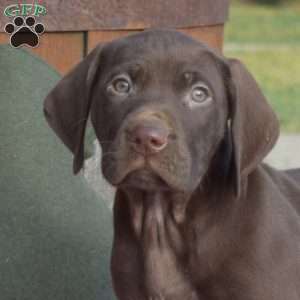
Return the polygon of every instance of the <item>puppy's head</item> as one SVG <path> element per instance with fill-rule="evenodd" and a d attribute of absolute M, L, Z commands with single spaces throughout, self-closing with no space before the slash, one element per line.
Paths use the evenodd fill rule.
<path fill-rule="evenodd" d="M 199 185 L 212 165 L 227 176 L 231 176 L 239 194 L 241 180 L 250 173 L 271 149 L 275 142 L 278 134 L 278 122 L 254 80 L 241 63 L 225 59 L 203 44 L 179 32 L 168 30 L 151 30 L 114 41 L 104 45 L 100 45 L 83 60 L 76 68 L 63 78 L 45 100 L 45 115 L 51 126 L 74 154 L 74 173 L 78 172 L 83 165 L 83 141 L 86 122 L 89 114 L 97 136 L 102 147 L 102 168 L 105 178 L 114 186 L 130 186 L 146 190 L 169 189 L 179 191 L 192 191 Z"/>

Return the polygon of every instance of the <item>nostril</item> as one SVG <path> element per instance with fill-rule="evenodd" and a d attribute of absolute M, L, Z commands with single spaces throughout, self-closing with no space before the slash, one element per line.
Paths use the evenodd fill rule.
<path fill-rule="evenodd" d="M 160 148 L 165 145 L 166 145 L 166 139 L 162 137 L 161 138 L 155 137 L 151 137 L 149 141 L 151 146 L 155 148 Z"/>
<path fill-rule="evenodd" d="M 141 153 L 148 154 L 152 153 L 156 153 L 164 149 L 168 142 L 169 133 L 169 129 L 160 127 L 140 125 L 127 132 L 127 138 L 133 149 Z"/>
<path fill-rule="evenodd" d="M 142 145 L 143 143 L 142 139 L 139 137 L 135 137 L 134 142 L 136 145 Z"/>

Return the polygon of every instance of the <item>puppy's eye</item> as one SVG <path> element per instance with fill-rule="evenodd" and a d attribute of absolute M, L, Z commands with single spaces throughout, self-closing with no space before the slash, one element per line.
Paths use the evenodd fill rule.
<path fill-rule="evenodd" d="M 192 100 L 197 103 L 202 103 L 206 101 L 211 99 L 210 92 L 209 94 L 209 90 L 205 85 L 199 84 L 201 85 L 197 85 L 192 89 L 191 94 L 191 100 Z"/>
<path fill-rule="evenodd" d="M 131 83 L 130 79 L 124 76 L 120 76 L 120 77 L 115 78 L 108 87 L 108 91 L 109 91 L 115 94 L 122 95 L 128 95 L 131 90 Z"/>
<path fill-rule="evenodd" d="M 128 93 L 130 89 L 130 85 L 128 81 L 124 79 L 119 79 L 114 81 L 113 86 L 116 92 L 121 93 Z"/>

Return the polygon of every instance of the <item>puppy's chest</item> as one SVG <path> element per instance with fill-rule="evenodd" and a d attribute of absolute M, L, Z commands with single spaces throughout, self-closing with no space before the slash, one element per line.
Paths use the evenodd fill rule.
<path fill-rule="evenodd" d="M 142 253 L 140 263 L 142 266 L 143 273 L 141 277 L 146 290 L 146 299 L 153 300 L 225 300 L 234 299 L 226 291 L 226 284 L 223 284 L 223 280 L 208 280 L 208 275 L 211 270 L 211 261 L 216 261 L 209 259 L 214 256 L 210 248 L 203 250 L 200 244 L 208 245 L 210 243 L 206 239 L 200 241 L 195 233 L 195 223 L 183 224 L 178 223 L 172 212 L 172 203 L 165 199 L 159 198 L 147 199 L 148 202 L 144 201 L 137 201 L 131 207 L 131 215 L 132 225 L 139 244 L 139 248 Z M 202 221 L 198 221 L 199 225 Z"/>
<path fill-rule="evenodd" d="M 142 251 L 144 276 L 145 280 L 145 287 L 149 296 L 153 299 L 198 299 L 191 283 L 189 276 L 189 268 L 187 262 L 188 260 L 186 256 L 188 252 L 183 234 L 171 213 L 170 204 L 159 197 L 153 199 L 149 199 L 132 207 L 132 217 L 134 230 L 141 246 Z"/>

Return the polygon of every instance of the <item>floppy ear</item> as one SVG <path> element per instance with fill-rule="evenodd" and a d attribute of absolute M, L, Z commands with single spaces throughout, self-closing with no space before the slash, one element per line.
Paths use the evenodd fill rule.
<path fill-rule="evenodd" d="M 49 93 L 44 102 L 44 112 L 46 119 L 51 127 L 63 142 L 71 151 L 74 155 L 73 166 L 73 170 L 74 174 L 77 174 L 83 166 L 84 158 L 84 139 L 85 129 L 91 105 L 91 93 L 95 78 L 99 68 L 100 54 L 103 47 L 102 45 L 98 45 L 95 49 L 74 68 L 71 72 L 61 79 L 51 92 Z"/>
<path fill-rule="evenodd" d="M 236 192 L 239 197 L 242 180 L 254 170 L 257 166 L 271 150 L 276 142 L 279 135 L 279 123 L 276 116 L 264 96 L 255 80 L 242 63 L 237 60 L 228 60 L 230 73 L 229 88 L 229 97 L 231 114 L 230 119 L 232 136 L 235 176 Z"/>

